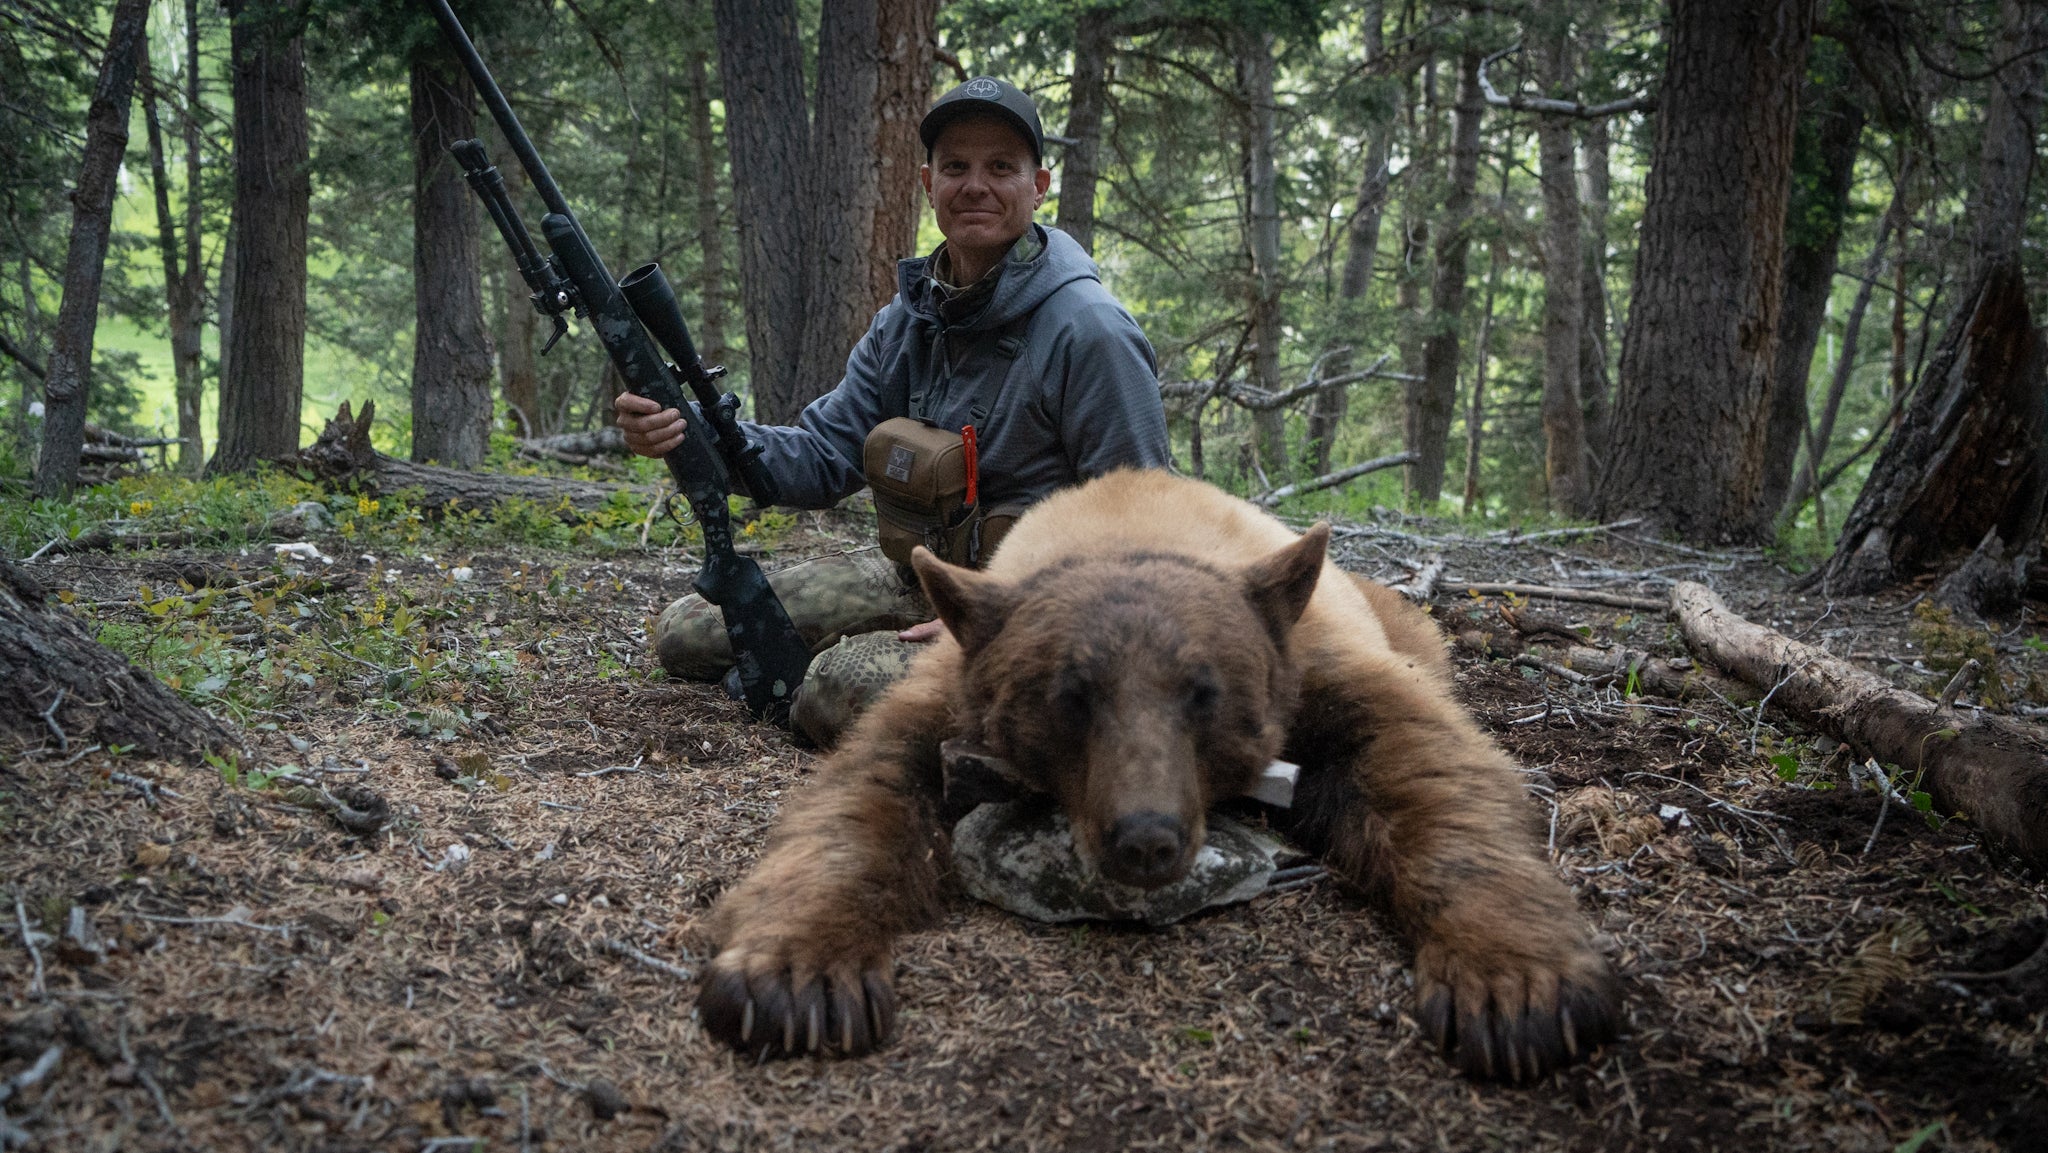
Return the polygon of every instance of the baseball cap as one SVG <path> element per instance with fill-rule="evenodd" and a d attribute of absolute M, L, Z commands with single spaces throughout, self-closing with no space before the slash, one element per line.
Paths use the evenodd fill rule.
<path fill-rule="evenodd" d="M 1031 98 L 1014 85 L 1006 81 L 986 76 L 973 78 L 947 92 L 932 104 L 920 124 L 919 133 L 928 155 L 944 128 L 962 117 L 974 115 L 992 115 L 1008 123 L 1031 144 L 1036 162 L 1043 163 L 1044 136 L 1037 110 Z"/>

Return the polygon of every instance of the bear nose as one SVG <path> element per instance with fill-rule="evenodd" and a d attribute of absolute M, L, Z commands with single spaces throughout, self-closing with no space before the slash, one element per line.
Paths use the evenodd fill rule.
<path fill-rule="evenodd" d="M 1115 880 L 1153 889 L 1174 880 L 1185 842 L 1184 826 L 1179 818 L 1155 810 L 1124 815 L 1113 824 L 1108 841 L 1107 870 Z"/>

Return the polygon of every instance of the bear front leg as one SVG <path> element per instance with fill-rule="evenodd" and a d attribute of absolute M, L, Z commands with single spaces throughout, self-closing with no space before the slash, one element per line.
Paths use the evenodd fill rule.
<path fill-rule="evenodd" d="M 927 921 L 937 905 L 937 798 L 929 783 L 946 712 L 939 682 L 914 674 L 876 705 L 788 805 L 757 867 L 718 901 L 710 927 L 721 948 L 703 975 L 697 1005 L 706 1030 L 739 1050 L 761 1058 L 804 1054 L 858 1056 L 879 1047 L 893 1033 L 896 1005 L 891 973 L 892 945 L 898 935 Z"/>
<path fill-rule="evenodd" d="M 1615 1035 L 1620 1019 L 1619 986 L 1590 939 L 1587 923 L 1534 840 L 1530 807 L 1508 759 L 1436 683 L 1383 666 L 1351 667 L 1339 683 L 1307 686 L 1295 743 L 1304 757 L 1327 765 L 1295 800 L 1303 836 L 1323 851 L 1332 867 L 1383 900 L 1416 946 L 1415 973 L 1419 1020 L 1443 1053 L 1468 1075 L 1525 1084 L 1585 1055 Z"/>

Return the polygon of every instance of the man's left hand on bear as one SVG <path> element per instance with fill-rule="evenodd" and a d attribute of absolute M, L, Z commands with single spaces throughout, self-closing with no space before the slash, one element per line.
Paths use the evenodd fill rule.
<path fill-rule="evenodd" d="M 1445 1054 L 1469 1075 L 1527 1083 L 1612 1039 L 1621 1019 L 1618 987 L 1567 890 L 1542 854 L 1532 807 L 1509 760 L 1453 700 L 1446 652 L 1433 621 L 1387 589 L 1351 578 L 1325 559 L 1326 527 L 1299 536 L 1261 510 L 1206 485 L 1157 471 L 1121 471 L 1046 498 L 1018 522 L 982 574 L 918 554 L 916 571 L 948 631 L 858 723 L 785 808 L 759 866 L 719 901 L 710 926 L 721 947 L 704 974 L 698 1005 L 706 1029 L 747 1054 L 860 1056 L 889 1039 L 897 1022 L 891 960 L 896 937 L 934 918 L 947 862 L 947 832 L 939 820 L 942 742 L 962 737 L 986 749 L 1065 813 L 1082 861 L 1112 879 L 1150 889 L 1179 879 L 1202 844 L 1209 807 L 1244 795 L 1276 756 L 1302 766 L 1293 808 L 1271 814 L 1276 825 L 1384 908 L 1413 943 L 1419 1019 Z"/>

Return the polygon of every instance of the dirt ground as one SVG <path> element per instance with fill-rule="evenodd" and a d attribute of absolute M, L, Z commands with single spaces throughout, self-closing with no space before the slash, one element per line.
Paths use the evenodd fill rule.
<path fill-rule="evenodd" d="M 898 958 L 899 1038 L 870 1060 L 754 1064 L 712 1045 L 691 1016 L 702 916 L 756 856 L 781 801 L 817 760 L 707 687 L 664 680 L 646 653 L 646 622 L 692 575 L 675 554 L 582 555 L 513 548 L 371 560 L 334 538 L 306 614 L 280 625 L 258 591 L 223 593 L 210 618 L 228 643 L 255 646 L 407 604 L 441 664 L 400 670 L 357 654 L 242 717 L 256 752 L 226 768 L 115 756 L 82 733 L 5 753 L 0 771 L 0 1087 L 0 1146 L 40 1150 L 1501 1149 L 2030 1150 L 2048 1146 L 2048 965 L 1975 980 L 2034 958 L 2048 931 L 2048 890 L 1975 844 L 1966 821 L 1940 827 L 1864 787 L 1797 721 L 1749 700 L 1629 698 L 1612 682 L 1575 683 L 1531 665 L 1554 658 L 1501 623 L 1499 599 L 1438 593 L 1434 613 L 1492 650 L 1458 652 L 1460 692 L 1530 773 L 1532 810 L 1628 987 L 1626 1035 L 1585 1064 L 1519 1091 L 1461 1081 L 1431 1050 L 1412 1017 L 1405 947 L 1374 912 L 1326 880 L 1158 929 L 1036 925 L 955 896 L 941 925 L 908 940 Z M 1444 526 L 1395 518 L 1340 530 L 1336 550 L 1346 567 L 1395 581 L 1425 552 L 1443 553 L 1452 580 L 1524 580 L 1658 596 L 1671 579 L 1707 579 L 1744 612 L 1925 688 L 1939 664 L 1903 593 L 1871 601 L 1793 595 L 1786 574 L 1756 554 L 1699 554 L 1611 533 L 1541 539 L 1455 539 Z M 33 566 L 91 622 L 150 627 L 148 601 L 183 581 L 235 589 L 276 568 L 256 546 L 240 551 L 92 556 Z M 1663 615 L 1538 599 L 1523 606 L 1592 639 L 1683 653 Z M 389 802 L 393 820 L 374 837 L 353 836 L 262 772 L 287 761 L 344 797 L 365 789 Z M 2032 614 L 1984 636 L 2013 687 L 2028 681 L 2039 641 Z M 809 515 L 778 547 L 781 560 L 853 542 L 855 519 Z"/>

